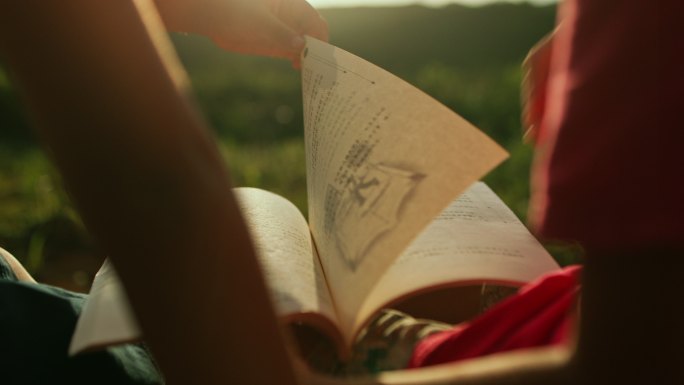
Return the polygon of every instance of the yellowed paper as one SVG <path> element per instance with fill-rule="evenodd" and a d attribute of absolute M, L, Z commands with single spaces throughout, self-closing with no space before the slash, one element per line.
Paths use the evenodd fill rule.
<path fill-rule="evenodd" d="M 368 306 L 362 307 L 373 287 L 391 264 L 430 221 L 460 193 L 506 157 L 505 151 L 460 117 L 433 99 L 389 73 L 351 54 L 308 37 L 302 60 L 302 86 L 303 90 L 309 214 L 309 226 L 294 205 L 280 197 L 258 189 L 237 189 L 236 193 L 256 244 L 261 263 L 278 312 L 281 316 L 319 314 L 332 323 L 336 319 L 349 347 L 355 330 L 368 314 Z M 96 309 L 108 307 L 125 315 L 119 322 L 127 335 L 140 335 L 130 315 L 125 296 L 117 294 L 110 305 L 103 302 L 108 296 L 92 296 L 88 302 Z M 87 333 L 103 342 L 114 342 L 106 327 Z M 91 318 L 82 322 L 103 322 Z M 315 248 L 309 235 L 309 228 L 314 238 Z M 118 294 L 123 293 L 117 280 Z"/>
<path fill-rule="evenodd" d="M 334 321 L 336 316 L 321 267 L 315 255 L 308 224 L 297 208 L 286 199 L 270 192 L 254 188 L 235 188 L 234 192 L 255 244 L 261 265 L 279 315 L 285 316 L 298 313 L 319 313 Z"/>
<path fill-rule="evenodd" d="M 350 339 L 357 320 L 357 313 L 370 290 L 392 262 L 421 230 L 455 197 L 506 157 L 506 152 L 466 121 L 438 102 L 395 76 L 343 50 L 308 37 L 307 46 L 302 55 L 302 79 L 307 167 L 309 222 L 338 312 L 343 333 Z"/>
<path fill-rule="evenodd" d="M 69 354 L 73 355 L 88 349 L 99 346 L 136 340 L 141 336 L 140 330 L 129 304 L 126 294 L 113 266 L 109 260 L 105 260 L 105 262 L 96 275 L 88 299 L 85 303 L 75 329 L 69 349 Z"/>
<path fill-rule="evenodd" d="M 234 192 L 254 241 L 258 256 L 278 314 L 286 320 L 294 315 L 307 319 L 327 331 L 334 338 L 339 338 L 336 328 L 336 315 L 320 264 L 315 252 L 307 223 L 297 208 L 287 200 L 273 193 L 253 188 L 235 188 Z M 74 354 L 93 347 L 135 340 L 142 336 L 122 284 L 108 259 L 97 274 L 72 339 L 69 353 Z"/>
<path fill-rule="evenodd" d="M 390 300 L 427 287 L 437 287 L 443 285 L 487 282 L 520 285 L 536 278 L 542 274 L 558 269 L 558 265 L 508 207 L 483 182 L 477 182 L 447 207 L 418 237 L 389 269 L 372 292 L 359 315 L 367 317 Z"/>

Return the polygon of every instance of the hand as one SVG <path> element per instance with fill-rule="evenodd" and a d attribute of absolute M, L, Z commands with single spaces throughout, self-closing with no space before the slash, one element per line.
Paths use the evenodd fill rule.
<path fill-rule="evenodd" d="M 313 7 L 304 0 L 155 0 L 161 16 L 168 29 L 173 31 L 195 33 L 207 36 L 224 49 L 240 53 L 279 57 L 292 60 L 294 65 L 298 66 L 300 52 L 304 46 L 303 34 L 327 41 L 328 37 L 328 27 L 325 21 Z"/>
<path fill-rule="evenodd" d="M 535 142 L 538 138 L 540 125 L 544 114 L 546 98 L 546 92 L 550 69 L 552 47 L 553 37 L 554 33 L 551 33 L 538 42 L 529 52 L 522 65 L 523 75 L 521 87 L 522 119 L 524 130 L 524 139 L 528 142 Z"/>

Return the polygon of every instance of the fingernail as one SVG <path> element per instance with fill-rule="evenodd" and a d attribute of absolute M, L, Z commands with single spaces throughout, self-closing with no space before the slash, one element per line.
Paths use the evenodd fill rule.
<path fill-rule="evenodd" d="M 298 36 L 297 36 L 293 38 L 291 42 L 291 47 L 295 49 L 300 50 L 305 47 L 305 41 L 302 37 Z"/>

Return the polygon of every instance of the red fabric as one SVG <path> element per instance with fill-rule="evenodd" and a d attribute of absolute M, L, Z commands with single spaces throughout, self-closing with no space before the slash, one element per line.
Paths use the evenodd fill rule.
<path fill-rule="evenodd" d="M 684 238 L 684 149 L 684 125 L 680 116 L 684 108 L 684 26 L 680 19 L 684 12 L 682 2 L 677 0 L 566 0 L 559 9 L 560 25 L 553 42 L 550 74 L 533 175 L 533 192 L 530 207 L 530 219 L 541 237 L 578 241 L 589 251 L 622 252 L 649 246 L 680 246 Z M 471 322 L 428 338 L 416 347 L 410 366 L 417 367 L 459 360 L 519 348 L 554 344 L 564 340 L 572 323 L 568 316 L 578 290 L 577 277 L 580 269 L 574 268 L 547 277 L 526 287 L 516 296 L 502 303 Z"/>
<path fill-rule="evenodd" d="M 459 325 L 453 329 L 430 336 L 419 343 L 414 350 L 409 367 L 414 368 L 461 360 L 499 352 L 529 347 L 556 344 L 565 342 L 571 333 L 572 319 L 574 312 L 575 296 L 578 290 L 580 267 L 574 266 L 542 277 L 538 280 L 525 286 L 515 295 L 498 304 L 477 318 L 468 323 Z"/>
<path fill-rule="evenodd" d="M 684 28 L 680 18 L 684 13 L 682 2 L 677 0 L 574 0 L 565 2 L 559 10 L 560 27 L 554 39 L 546 104 L 533 174 L 533 191 L 529 216 L 540 237 L 577 241 L 589 249 L 618 252 L 654 245 L 679 245 L 684 239 L 684 178 L 684 125 L 680 116 L 684 108 L 684 99 L 681 95 L 684 85 Z"/>

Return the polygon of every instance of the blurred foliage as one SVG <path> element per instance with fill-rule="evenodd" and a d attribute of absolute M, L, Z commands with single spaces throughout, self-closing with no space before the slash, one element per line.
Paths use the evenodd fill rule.
<path fill-rule="evenodd" d="M 271 144 L 238 144 L 230 142 L 224 142 L 221 147 L 222 152 L 230 168 L 232 178 L 236 186 L 262 187 L 287 198 L 299 208 L 303 214 L 307 215 L 305 160 L 303 140 L 299 139 L 290 139 Z"/>
<path fill-rule="evenodd" d="M 29 271 L 35 271 L 39 269 L 48 255 L 64 250 L 75 251 L 91 247 L 84 228 L 61 186 L 58 175 L 38 148 L 28 148 L 14 150 L 2 145 L 0 149 L 0 233 L 0 245 L 12 251 L 17 251 Z"/>
<path fill-rule="evenodd" d="M 0 146 L 15 149 L 33 147 L 34 141 L 26 119 L 25 118 L 23 109 L 19 102 L 18 98 L 11 85 L 8 77 L 4 70 L 0 61 Z M 4 167 L 5 163 L 1 163 L 0 167 Z"/>
<path fill-rule="evenodd" d="M 475 8 L 453 5 L 440 8 L 419 7 L 327 9 L 323 11 L 331 28 L 331 42 L 387 69 L 422 89 L 478 126 L 510 151 L 510 159 L 485 178 L 488 183 L 520 217 L 524 217 L 529 193 L 528 181 L 532 150 L 521 143 L 520 110 L 518 98 L 520 77 L 519 64 L 530 47 L 553 27 L 555 6 L 535 7 L 525 4 L 496 4 Z M 191 80 L 198 105 L 219 139 L 236 185 L 262 187 L 287 197 L 306 213 L 302 107 L 299 74 L 285 61 L 240 56 L 219 50 L 206 38 L 174 34 L 172 39 Z M 46 255 L 93 249 L 60 184 L 59 179 L 32 137 L 23 109 L 0 63 L 0 245 L 10 249 L 33 270 L 38 269 Z"/>
<path fill-rule="evenodd" d="M 460 69 L 498 69 L 503 65 L 518 64 L 530 47 L 544 35 L 553 29 L 555 14 L 555 6 L 537 7 L 526 4 L 499 3 L 481 7 L 469 7 L 455 4 L 437 8 L 431 8 L 414 5 L 394 8 L 333 9 L 323 13 L 329 22 L 332 42 L 403 77 L 416 72 L 428 62 L 438 62 Z"/>

